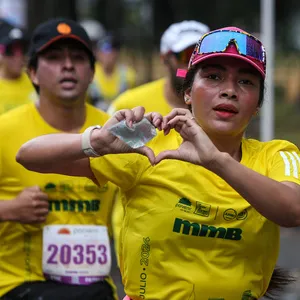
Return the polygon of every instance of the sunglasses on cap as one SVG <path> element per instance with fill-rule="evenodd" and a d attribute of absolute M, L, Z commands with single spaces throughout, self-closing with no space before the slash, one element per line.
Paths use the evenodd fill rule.
<path fill-rule="evenodd" d="M 234 43 L 238 52 L 242 55 L 256 60 L 262 63 L 265 67 L 266 63 L 266 59 L 265 48 L 259 40 L 253 36 L 245 32 L 227 30 L 219 30 L 205 34 L 199 41 L 191 58 L 190 63 L 191 65 L 193 62 L 193 57 L 198 54 L 198 55 L 205 54 L 220 53 L 225 52 L 230 43 Z"/>
<path fill-rule="evenodd" d="M 176 58 L 178 61 L 179 62 L 188 65 L 189 62 L 192 54 L 193 54 L 195 47 L 195 45 L 194 45 L 187 48 L 180 52 L 172 52 L 172 53 Z"/>

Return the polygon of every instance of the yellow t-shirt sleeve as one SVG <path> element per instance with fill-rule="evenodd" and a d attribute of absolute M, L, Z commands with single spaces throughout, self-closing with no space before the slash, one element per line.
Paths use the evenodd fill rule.
<path fill-rule="evenodd" d="M 284 181 L 288 181 L 300 184 L 300 153 L 298 148 L 294 144 L 289 144 L 288 146 L 281 149 L 277 151 L 274 155 L 269 167 L 268 177 L 280 182 Z"/>
<path fill-rule="evenodd" d="M 93 173 L 100 187 L 109 181 L 121 188 L 125 191 L 130 189 L 135 186 L 141 175 L 144 168 L 144 164 L 146 163 L 146 159 L 142 155 L 136 154 L 112 154 L 97 158 L 90 158 L 90 166 Z"/>

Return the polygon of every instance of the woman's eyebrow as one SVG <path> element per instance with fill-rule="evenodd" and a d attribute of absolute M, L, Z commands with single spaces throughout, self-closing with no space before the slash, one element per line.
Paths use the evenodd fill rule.
<path fill-rule="evenodd" d="M 227 69 L 225 67 L 219 64 L 207 64 L 205 65 L 200 69 L 205 70 L 209 68 L 214 68 L 224 71 Z"/>
<path fill-rule="evenodd" d="M 249 74 L 253 75 L 258 76 L 258 73 L 255 69 L 251 68 L 241 68 L 240 70 L 239 68 L 239 73 L 244 74 Z"/>

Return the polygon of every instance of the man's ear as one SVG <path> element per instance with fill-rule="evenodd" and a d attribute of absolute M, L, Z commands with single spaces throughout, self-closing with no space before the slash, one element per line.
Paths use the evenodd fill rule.
<path fill-rule="evenodd" d="M 184 94 L 184 98 L 185 102 L 187 105 L 191 105 L 191 88 L 190 88 L 186 90 Z"/>
<path fill-rule="evenodd" d="M 27 73 L 30 79 L 34 85 L 38 86 L 39 84 L 39 83 L 38 79 L 36 75 L 36 70 L 34 68 L 30 67 L 27 69 Z"/>

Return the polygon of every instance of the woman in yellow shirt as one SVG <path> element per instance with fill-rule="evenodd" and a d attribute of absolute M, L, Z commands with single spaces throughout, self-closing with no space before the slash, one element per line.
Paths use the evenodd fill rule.
<path fill-rule="evenodd" d="M 113 135 L 108 129 L 124 119 L 129 126 L 144 119 L 144 108 L 118 111 L 102 128 L 96 127 L 89 128 L 84 134 L 65 135 L 61 134 L 39 137 L 23 145 L 16 159 L 27 168 L 35 171 L 87 176 L 100 185 L 110 181 L 121 187 L 124 194 L 124 207 L 125 211 L 120 242 L 120 267 L 126 292 L 130 299 L 173 300 L 251 300 L 260 298 L 266 293 L 276 264 L 279 248 L 279 226 L 291 227 L 300 225 L 300 183 L 299 176 L 300 160 L 298 147 L 284 140 L 261 142 L 243 137 L 247 126 L 262 104 L 263 100 L 266 60 L 265 49 L 259 40 L 239 28 L 229 27 L 210 32 L 201 38 L 192 55 L 187 72 L 179 72 L 185 79 L 183 88 L 186 102 L 192 110 L 175 109 L 165 118 L 154 112 L 146 116 L 153 126 L 163 131 L 146 146 L 134 149 Z M 88 159 L 84 156 L 97 157 Z M 107 154 L 130 153 L 118 155 Z"/>

